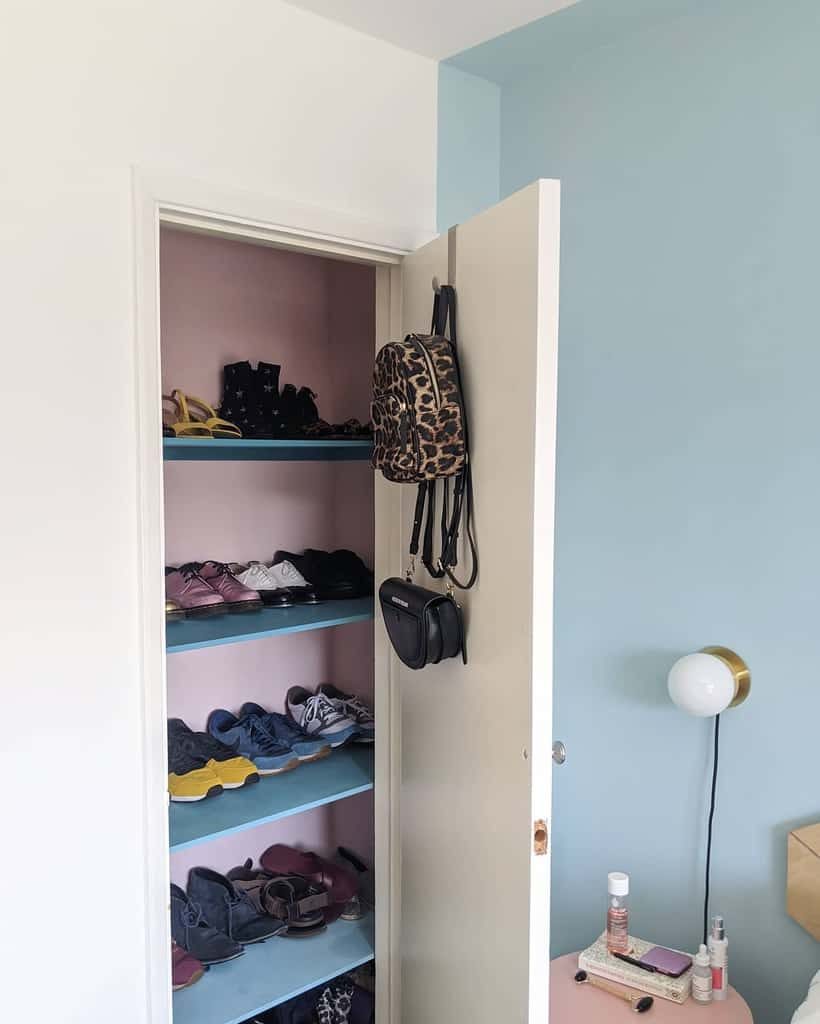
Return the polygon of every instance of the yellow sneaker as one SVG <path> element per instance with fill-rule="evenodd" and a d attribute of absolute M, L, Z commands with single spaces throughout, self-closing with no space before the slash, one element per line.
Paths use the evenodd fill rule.
<path fill-rule="evenodd" d="M 181 802 L 193 802 L 221 792 L 223 787 L 219 777 L 208 767 L 189 766 L 176 764 L 177 771 L 168 772 L 168 790 L 172 801 Z"/>
<path fill-rule="evenodd" d="M 209 759 L 206 765 L 216 776 L 224 789 L 232 789 L 239 788 L 247 784 L 259 782 L 259 775 L 255 765 L 248 759 L 242 756 L 234 756 L 223 760 Z"/>

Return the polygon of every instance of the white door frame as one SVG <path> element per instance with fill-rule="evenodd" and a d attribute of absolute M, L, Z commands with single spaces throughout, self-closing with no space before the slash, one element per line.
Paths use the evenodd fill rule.
<path fill-rule="evenodd" d="M 143 827 L 146 874 L 145 906 L 147 1019 L 151 1024 L 168 1024 L 172 1021 L 169 907 L 169 846 L 167 813 L 166 686 L 164 592 L 159 568 L 164 565 L 162 414 L 161 409 L 159 287 L 159 224 L 172 223 L 195 231 L 371 264 L 377 268 L 376 332 L 378 345 L 394 334 L 401 320 L 400 257 L 430 238 L 410 228 L 393 227 L 275 197 L 232 190 L 198 181 L 133 169 L 135 268 L 135 349 L 138 479 L 138 573 L 140 621 L 140 670 L 143 683 Z M 399 964 L 398 950 L 400 894 L 397 798 L 400 782 L 397 718 L 400 703 L 393 699 L 394 659 L 380 632 L 376 630 L 376 714 L 381 724 L 376 746 L 376 955 L 380 966 L 376 1013 L 383 1024 L 399 1024 Z M 390 514 L 396 491 L 376 483 L 376 571 L 381 577 L 395 573 L 397 515 Z"/>

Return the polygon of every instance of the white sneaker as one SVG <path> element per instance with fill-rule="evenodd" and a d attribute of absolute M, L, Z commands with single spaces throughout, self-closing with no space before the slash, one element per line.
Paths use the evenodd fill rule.
<path fill-rule="evenodd" d="M 279 607 L 292 607 L 296 602 L 287 589 L 282 587 L 278 580 L 264 564 L 259 562 L 252 562 L 242 570 L 234 573 L 235 577 L 244 585 L 258 592 L 264 604 Z"/>
<path fill-rule="evenodd" d="M 284 560 L 269 567 L 268 572 L 271 578 L 276 580 L 280 587 L 288 590 L 299 603 L 318 603 L 318 596 L 314 588 L 289 560 Z"/>

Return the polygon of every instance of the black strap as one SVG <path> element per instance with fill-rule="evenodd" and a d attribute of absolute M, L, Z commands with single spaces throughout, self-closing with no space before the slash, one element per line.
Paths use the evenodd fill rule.
<path fill-rule="evenodd" d="M 424 539 L 422 551 L 422 561 L 429 574 L 436 579 L 448 578 L 458 589 L 469 589 L 475 584 L 478 572 L 478 558 L 474 532 L 474 500 L 466 410 L 462 408 L 464 434 L 467 459 L 464 469 L 453 478 L 452 505 L 450 479 L 445 477 L 440 520 L 440 557 L 434 558 L 433 541 L 436 501 L 436 480 L 420 482 L 417 495 L 410 554 L 414 556 L 418 554 L 422 523 L 424 519 Z M 446 338 L 448 331 L 460 393 L 464 394 L 457 348 L 456 323 L 456 293 L 452 286 L 444 285 L 435 293 L 431 329 L 431 334 Z M 458 545 L 462 521 L 469 549 L 471 569 L 466 581 L 462 582 L 453 571 L 458 566 Z"/>

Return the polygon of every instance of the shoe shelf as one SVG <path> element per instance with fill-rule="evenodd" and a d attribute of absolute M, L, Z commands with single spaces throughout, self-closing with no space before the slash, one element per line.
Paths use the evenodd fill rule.
<path fill-rule="evenodd" d="M 275 440 L 211 438 L 174 438 L 164 437 L 163 442 L 164 461 L 366 461 L 370 459 L 373 446 L 369 438 L 298 440 Z"/>
<path fill-rule="evenodd" d="M 304 764 L 282 775 L 262 777 L 259 782 L 236 790 L 229 790 L 195 803 L 171 802 L 169 809 L 170 851 L 174 853 L 224 835 L 235 833 L 284 818 L 373 789 L 374 783 L 374 755 L 372 746 L 351 745 L 335 751 L 322 760 Z"/>
<path fill-rule="evenodd" d="M 244 955 L 226 964 L 212 966 L 198 983 L 173 995 L 173 1024 L 240 1024 L 253 1015 L 280 1004 L 359 966 L 374 958 L 374 923 L 372 913 L 359 921 L 353 922 L 339 920 L 317 935 L 299 939 L 277 937 L 247 947 Z"/>
<path fill-rule="evenodd" d="M 168 654 L 222 645 L 244 642 L 265 637 L 332 627 L 372 619 L 374 615 L 373 597 L 326 601 L 315 605 L 298 605 L 291 608 L 266 607 L 255 611 L 239 613 L 228 613 L 201 618 L 194 618 L 166 623 L 166 650 Z"/>

